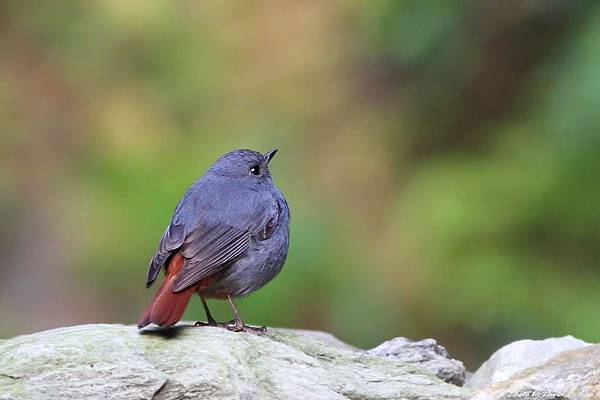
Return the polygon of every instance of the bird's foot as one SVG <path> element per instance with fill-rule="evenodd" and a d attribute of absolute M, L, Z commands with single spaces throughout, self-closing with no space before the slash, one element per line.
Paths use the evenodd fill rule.
<path fill-rule="evenodd" d="M 259 334 L 263 334 L 267 332 L 267 328 L 265 326 L 261 327 L 258 327 L 247 325 L 240 321 L 232 320 L 225 322 L 218 322 L 214 320 L 209 320 L 208 322 L 198 321 L 193 325 L 196 327 L 203 327 L 207 326 L 224 328 L 230 331 L 235 332 L 249 332 Z"/>
<path fill-rule="evenodd" d="M 194 324 L 194 326 L 199 327 L 203 326 L 218 327 L 225 327 L 225 326 L 233 321 L 222 323 L 217 322 L 213 317 L 209 315 L 208 322 L 198 321 Z"/>
<path fill-rule="evenodd" d="M 218 324 L 214 321 L 205 322 L 201 321 L 197 321 L 196 323 L 195 321 L 194 327 L 203 327 L 207 326 L 216 327 L 217 325 Z"/>
<path fill-rule="evenodd" d="M 265 326 L 261 327 L 256 327 L 248 325 L 245 324 L 240 321 L 234 321 L 236 320 L 232 321 L 229 321 L 233 324 L 229 324 L 225 327 L 230 331 L 235 332 L 249 332 L 257 334 L 263 334 L 267 332 L 267 328 Z"/>
<path fill-rule="evenodd" d="M 198 321 L 193 325 L 196 327 L 203 327 L 207 326 L 214 327 L 226 328 L 228 329 L 231 325 L 235 324 L 235 320 L 231 320 L 226 322 L 218 322 L 214 320 L 209 320 L 208 322 Z"/>

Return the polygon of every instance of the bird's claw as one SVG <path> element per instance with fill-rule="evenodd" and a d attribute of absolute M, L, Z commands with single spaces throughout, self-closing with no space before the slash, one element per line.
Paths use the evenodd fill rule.
<path fill-rule="evenodd" d="M 226 326 L 226 327 L 229 331 L 236 332 L 248 332 L 258 334 L 263 334 L 267 332 L 267 330 L 265 326 L 261 327 L 256 327 L 244 324 L 239 321 L 232 321 L 233 323 Z"/>
<path fill-rule="evenodd" d="M 257 334 L 263 334 L 267 332 L 267 328 L 264 326 L 260 327 L 256 327 L 244 324 L 241 320 L 234 320 L 236 319 L 225 322 L 217 322 L 214 320 L 209 320 L 208 322 L 198 321 L 193 325 L 196 327 L 207 327 L 205 326 L 225 328 L 230 331 L 235 332 L 249 332 Z"/>
<path fill-rule="evenodd" d="M 229 324 L 233 322 L 233 320 L 228 322 L 220 323 L 215 320 L 211 318 L 207 321 L 209 322 L 198 321 L 193 325 L 196 327 L 206 326 L 215 327 L 225 327 Z"/>
<path fill-rule="evenodd" d="M 194 327 L 202 327 L 207 326 L 216 327 L 217 325 L 217 323 L 213 321 L 214 322 L 208 321 L 210 322 L 197 321 L 196 323 L 195 321 Z"/>
<path fill-rule="evenodd" d="M 209 320 L 208 322 L 198 321 L 193 325 L 196 327 L 204 327 L 208 326 L 213 327 L 217 327 L 229 329 L 230 327 L 236 323 L 236 321 L 235 320 L 231 320 L 226 322 L 218 322 L 214 320 Z"/>

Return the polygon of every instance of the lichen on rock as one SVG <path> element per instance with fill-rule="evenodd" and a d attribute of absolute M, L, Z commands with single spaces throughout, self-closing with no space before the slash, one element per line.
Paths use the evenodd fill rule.
<path fill-rule="evenodd" d="M 463 399 L 469 398 L 469 390 L 443 382 L 432 373 L 403 362 L 366 353 L 329 338 L 305 332 L 270 328 L 267 334 L 235 333 L 220 328 L 179 326 L 165 330 L 138 331 L 134 326 L 97 324 L 62 328 L 0 341 L 0 399 L 180 399 L 184 398 L 213 399 Z"/>

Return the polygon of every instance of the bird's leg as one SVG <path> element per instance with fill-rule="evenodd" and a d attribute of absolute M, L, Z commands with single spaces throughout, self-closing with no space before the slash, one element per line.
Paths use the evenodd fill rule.
<path fill-rule="evenodd" d="M 199 294 L 200 297 L 204 308 L 207 319 L 207 323 L 201 322 L 202 321 L 197 321 L 194 326 L 210 326 L 215 327 L 220 325 L 217 322 L 212 316 L 208 307 L 208 305 L 204 296 L 205 295 Z"/>
<path fill-rule="evenodd" d="M 226 295 L 229 301 L 234 315 L 234 319 L 233 324 L 227 325 L 227 329 L 231 331 L 237 332 L 242 331 L 247 332 L 262 333 L 266 333 L 266 327 L 256 327 L 245 325 L 240 316 L 235 303 L 233 299 L 230 295 Z"/>

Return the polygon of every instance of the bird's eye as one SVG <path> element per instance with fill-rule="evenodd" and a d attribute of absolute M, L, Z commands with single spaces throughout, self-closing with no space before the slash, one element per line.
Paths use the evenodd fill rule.
<path fill-rule="evenodd" d="M 260 175 L 261 172 L 260 167 L 261 166 L 255 165 L 250 168 L 249 172 L 254 175 Z"/>

